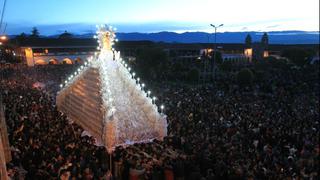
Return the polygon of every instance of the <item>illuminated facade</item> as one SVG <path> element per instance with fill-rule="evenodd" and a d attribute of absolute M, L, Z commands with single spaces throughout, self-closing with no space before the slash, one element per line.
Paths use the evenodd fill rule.
<path fill-rule="evenodd" d="M 252 59 L 253 53 L 253 49 L 251 48 L 248 48 L 244 49 L 244 54 L 248 59 L 249 57 L 250 62 Z"/>
<path fill-rule="evenodd" d="M 17 48 L 15 50 L 16 55 L 21 58 L 22 61 L 29 66 L 41 65 L 54 64 L 80 64 L 84 62 L 87 58 L 91 56 L 97 51 L 96 47 L 97 43 L 92 39 L 69 39 L 47 38 L 39 38 L 37 39 L 30 39 L 30 40 L 20 44 L 17 44 Z"/>

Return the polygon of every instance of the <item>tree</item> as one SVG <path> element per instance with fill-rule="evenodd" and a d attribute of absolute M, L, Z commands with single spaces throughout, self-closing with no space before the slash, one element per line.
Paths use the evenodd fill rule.
<path fill-rule="evenodd" d="M 251 70 L 247 68 L 243 68 L 245 69 L 241 69 L 238 73 L 237 76 L 237 80 L 240 85 L 242 86 L 246 86 L 251 84 L 253 80 L 254 76 L 253 78 L 253 74 Z"/>
<path fill-rule="evenodd" d="M 308 64 L 310 56 L 311 58 L 312 56 L 312 54 L 307 52 L 306 50 L 299 48 L 289 48 L 291 49 L 287 49 L 282 52 L 282 56 L 288 58 L 290 61 L 298 66 L 303 66 L 307 64 Z"/>
<path fill-rule="evenodd" d="M 222 57 L 222 53 L 218 51 L 214 52 L 214 50 L 211 54 L 211 61 L 212 63 L 215 59 L 216 63 L 215 61 L 216 64 L 221 64 L 223 61 Z"/>
<path fill-rule="evenodd" d="M 198 70 L 199 69 L 194 68 L 190 70 L 187 75 L 187 78 L 189 82 L 193 82 L 194 83 L 198 81 L 199 80 L 199 76 L 200 74 Z"/>
<path fill-rule="evenodd" d="M 27 36 L 24 32 L 22 33 L 16 37 L 16 38 L 19 43 L 23 43 L 27 38 Z"/>
<path fill-rule="evenodd" d="M 73 35 L 72 34 L 67 32 L 66 30 L 65 32 L 60 35 L 59 34 L 59 38 L 64 39 L 68 39 L 72 38 Z"/>
<path fill-rule="evenodd" d="M 268 34 L 265 32 L 262 37 L 261 39 L 261 43 L 266 49 L 268 47 L 269 41 Z"/>
<path fill-rule="evenodd" d="M 272 68 L 286 69 L 288 67 L 287 60 L 283 58 L 278 59 L 272 56 L 268 56 L 270 57 L 267 57 L 261 60 L 267 62 L 269 66 L 270 64 Z"/>
<path fill-rule="evenodd" d="M 172 71 L 176 73 L 182 72 L 183 71 L 183 67 L 181 63 L 180 62 L 177 62 L 173 63 L 172 67 Z"/>
<path fill-rule="evenodd" d="M 245 44 L 247 48 L 250 48 L 252 45 L 252 38 L 250 34 L 248 34 L 245 39 Z"/>
<path fill-rule="evenodd" d="M 220 66 L 220 69 L 226 72 L 233 70 L 232 69 L 232 64 L 231 60 L 226 60 L 222 62 Z"/>
<path fill-rule="evenodd" d="M 38 38 L 39 36 L 39 32 L 37 28 L 35 27 L 33 27 L 31 33 L 30 37 L 34 38 Z"/>
<path fill-rule="evenodd" d="M 168 57 L 166 53 L 161 49 L 159 48 L 149 47 L 147 48 L 139 49 L 137 53 L 136 64 L 137 68 L 136 69 L 138 73 L 144 77 L 149 78 L 151 77 L 156 78 L 163 74 L 167 69 L 167 63 Z"/>

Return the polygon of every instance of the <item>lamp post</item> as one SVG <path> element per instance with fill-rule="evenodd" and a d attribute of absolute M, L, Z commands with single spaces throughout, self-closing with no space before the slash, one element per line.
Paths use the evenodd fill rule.
<path fill-rule="evenodd" d="M 215 78 L 216 70 L 215 72 L 216 66 L 215 68 L 216 62 L 216 52 L 217 54 L 216 49 L 216 33 L 218 28 L 223 26 L 225 24 L 221 24 L 217 26 L 217 25 L 210 24 L 210 27 L 211 25 L 214 29 L 215 30 L 214 35 L 214 58 L 213 67 L 214 65 L 213 69 L 214 73 L 213 71 L 214 80 Z"/>

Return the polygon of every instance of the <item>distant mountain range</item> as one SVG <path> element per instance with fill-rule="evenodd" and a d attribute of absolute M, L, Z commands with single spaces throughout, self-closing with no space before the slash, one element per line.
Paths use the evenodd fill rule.
<path fill-rule="evenodd" d="M 157 33 L 117 33 L 118 40 L 129 41 L 136 41 L 147 40 L 156 42 L 183 43 L 214 43 L 214 34 L 210 33 L 202 32 L 187 32 L 183 33 L 167 32 L 159 32 Z M 276 31 L 274 32 L 268 32 L 270 44 L 319 44 L 320 38 L 319 31 L 314 31 L 310 32 L 304 31 Z M 221 33 L 217 33 L 217 43 L 244 43 L 247 33 L 251 35 L 253 42 L 260 41 L 263 34 L 263 32 L 225 32 Z M 81 38 L 91 38 L 95 34 L 89 33 L 88 34 L 74 35 L 74 37 Z M 58 37 L 59 35 L 48 36 L 51 37 Z"/>

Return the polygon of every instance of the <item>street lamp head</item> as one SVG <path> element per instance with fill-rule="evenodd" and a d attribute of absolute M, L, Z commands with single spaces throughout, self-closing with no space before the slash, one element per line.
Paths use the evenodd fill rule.
<path fill-rule="evenodd" d="M 219 27 L 221 27 L 225 24 L 220 24 Z"/>
<path fill-rule="evenodd" d="M 210 24 L 210 26 L 215 27 L 215 26 L 216 25 Z"/>
<path fill-rule="evenodd" d="M 1 40 L 6 40 L 7 38 L 8 37 L 4 35 L 0 37 Z"/>

